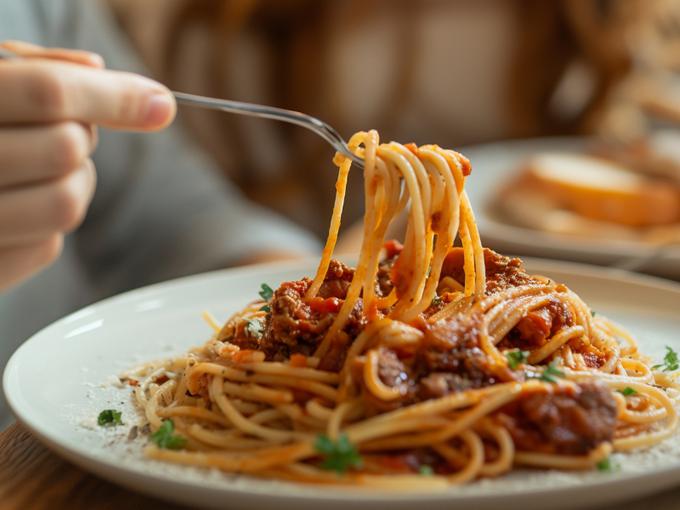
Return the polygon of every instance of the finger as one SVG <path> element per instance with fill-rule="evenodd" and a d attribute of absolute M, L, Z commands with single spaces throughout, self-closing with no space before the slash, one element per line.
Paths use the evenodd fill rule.
<path fill-rule="evenodd" d="M 28 243 L 54 234 L 72 231 L 80 225 L 92 198 L 96 182 L 96 177 L 93 163 L 89 160 L 84 163 L 80 169 L 64 177 L 36 185 L 10 189 L 0 193 L 0 247 Z"/>
<path fill-rule="evenodd" d="M 0 130 L 0 188 L 60 178 L 77 169 L 86 161 L 93 150 L 96 142 L 95 134 L 91 126 L 73 122 L 63 122 L 50 125 L 19 127 Z"/>
<path fill-rule="evenodd" d="M 0 61 L 0 123 L 51 122 L 73 120 L 115 128 L 146 131 L 160 129 L 168 125 L 174 117 L 176 109 L 174 98 L 168 90 L 157 82 L 135 74 L 96 69 L 53 61 L 25 59 Z"/>
<path fill-rule="evenodd" d="M 56 260 L 61 252 L 63 243 L 63 235 L 55 234 L 30 244 L 10 247 L 0 248 L 0 289 L 5 290 L 9 287 L 27 278 L 45 267 Z"/>
<path fill-rule="evenodd" d="M 25 58 L 41 58 L 68 61 L 73 63 L 96 68 L 104 68 L 104 60 L 100 55 L 86 51 L 61 48 L 47 48 L 26 42 L 9 40 L 0 43 L 0 47 L 5 48 Z"/>

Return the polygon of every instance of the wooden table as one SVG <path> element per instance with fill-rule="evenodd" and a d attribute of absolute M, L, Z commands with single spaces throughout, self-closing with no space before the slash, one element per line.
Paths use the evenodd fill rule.
<path fill-rule="evenodd" d="M 141 495 L 114 485 L 86 472 L 55 455 L 40 443 L 22 425 L 14 424 L 0 434 L 0 509 L 5 510 L 117 510 L 123 509 L 156 510 L 180 510 L 186 508 Z"/>
<path fill-rule="evenodd" d="M 50 452 L 40 443 L 21 425 L 15 424 L 0 433 L 0 509 L 5 510 L 146 510 L 186 510 L 186 507 L 172 504 L 138 494 L 105 481 L 78 468 Z M 680 486 L 679 488 L 649 497 L 601 509 L 610 510 L 632 509 L 639 510 L 680 510 Z"/>

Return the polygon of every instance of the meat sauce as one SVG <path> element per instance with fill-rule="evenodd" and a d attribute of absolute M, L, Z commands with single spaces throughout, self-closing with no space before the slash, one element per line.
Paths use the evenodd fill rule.
<path fill-rule="evenodd" d="M 309 278 L 283 283 L 274 293 L 264 327 L 264 333 L 261 338 L 255 338 L 245 335 L 229 340 L 243 349 L 254 348 L 264 352 L 268 361 L 283 361 L 289 359 L 293 354 L 312 355 L 330 327 L 343 303 L 353 276 L 354 270 L 333 259 L 330 264 L 326 277 L 316 297 L 308 301 L 304 297 L 312 282 Z M 356 337 L 365 326 L 366 320 L 362 311 L 362 303 L 359 299 L 340 335 L 336 338 L 319 368 L 338 371 L 341 366 L 351 339 Z"/>
<path fill-rule="evenodd" d="M 487 248 L 483 248 L 486 274 L 486 294 L 490 295 L 510 288 L 530 284 L 543 284 L 545 280 L 527 274 L 521 259 L 503 256 Z M 461 284 L 465 284 L 464 261 L 464 253 L 462 248 L 454 248 L 447 254 L 442 267 L 442 276 L 450 276 Z"/>
<path fill-rule="evenodd" d="M 507 428 L 518 450 L 574 455 L 585 454 L 599 444 L 613 439 L 616 424 L 617 410 L 615 402 L 608 387 L 601 382 L 579 384 L 575 387 L 556 387 L 553 392 L 539 391 L 523 396 L 518 400 L 504 407 L 497 415 L 499 422 Z"/>
<path fill-rule="evenodd" d="M 400 398 L 386 402 L 376 397 L 364 386 L 363 393 L 367 408 L 376 413 L 461 391 L 524 379 L 524 374 L 490 362 L 480 346 L 482 316 L 468 311 L 431 324 L 422 317 L 410 324 L 423 332 L 423 338 L 416 347 L 403 352 L 381 347 L 378 351 L 378 378 L 387 386 L 399 389 Z M 583 454 L 601 442 L 612 440 L 616 419 L 616 405 L 608 389 L 598 384 L 587 383 L 573 388 L 556 387 L 552 392 L 540 391 L 525 395 L 496 413 L 496 417 L 510 432 L 519 449 L 550 453 Z M 278 361 L 312 355 L 325 335 L 343 304 L 354 273 L 352 269 L 333 259 L 317 296 L 307 301 L 304 296 L 312 282 L 309 278 L 283 283 L 274 293 L 261 339 L 243 338 L 230 340 L 244 349 L 257 349 L 264 352 L 267 360 Z M 537 349 L 559 330 L 574 323 L 573 315 L 561 301 L 552 300 L 524 316 L 501 342 L 499 348 Z M 484 249 L 488 295 L 521 285 L 543 285 L 547 280 L 528 275 L 519 259 L 502 256 L 490 250 Z M 337 371 L 343 366 L 348 348 L 367 324 L 363 304 L 359 299 L 346 325 L 333 341 L 319 365 L 319 369 Z M 398 242 L 389 242 L 385 248 L 385 256 L 379 265 L 376 291 L 381 296 L 388 295 L 396 285 L 398 291 L 409 282 L 399 268 L 399 256 L 403 248 Z M 450 276 L 464 285 L 463 254 L 461 249 L 453 249 L 445 259 L 442 276 Z M 592 347 L 577 339 L 573 342 L 589 366 L 599 366 L 601 360 Z M 351 367 L 355 381 L 362 381 L 363 358 L 357 358 Z M 410 471 L 420 463 L 405 457 L 401 466 L 394 466 L 395 471 Z"/>

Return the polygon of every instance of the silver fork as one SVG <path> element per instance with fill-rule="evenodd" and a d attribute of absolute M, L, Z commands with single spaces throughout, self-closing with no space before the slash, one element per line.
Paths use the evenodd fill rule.
<path fill-rule="evenodd" d="M 227 112 L 236 114 L 276 120 L 293 124 L 306 128 L 324 139 L 337 151 L 350 158 L 357 165 L 363 169 L 365 161 L 351 152 L 346 142 L 333 127 L 317 118 L 297 111 L 244 102 L 220 99 L 173 91 L 172 93 L 179 104 Z M 18 54 L 0 47 L 0 59 L 7 59 L 22 58 Z"/>

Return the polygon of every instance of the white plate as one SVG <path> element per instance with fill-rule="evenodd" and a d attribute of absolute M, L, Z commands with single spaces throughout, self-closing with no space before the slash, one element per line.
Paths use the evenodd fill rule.
<path fill-rule="evenodd" d="M 538 152 L 552 151 L 567 152 L 582 152 L 589 140 L 585 138 L 543 138 L 484 144 L 461 148 L 461 152 L 470 159 L 473 167 L 472 175 L 466 182 L 466 188 L 485 244 L 505 253 L 514 253 L 609 265 L 654 253 L 654 247 L 640 242 L 570 236 L 548 233 L 507 223 L 492 213 L 492 205 L 501 187 L 516 176 L 517 169 L 523 160 Z M 642 268 L 647 272 L 673 278 L 680 278 L 680 246 L 668 248 L 647 267 Z"/>
<path fill-rule="evenodd" d="M 578 474 L 525 472 L 432 494 L 389 494 L 363 491 L 304 487 L 292 484 L 240 478 L 146 460 L 140 456 L 144 438 L 129 443 L 126 438 L 129 426 L 135 422 L 135 414 L 129 403 L 130 388 L 120 388 L 111 383 L 117 374 L 144 361 L 167 357 L 203 342 L 211 333 L 199 316 L 206 309 L 222 319 L 255 296 L 262 281 L 273 285 L 314 272 L 315 262 L 286 265 L 271 265 L 218 272 L 173 281 L 133 291 L 98 303 L 57 321 L 28 340 L 11 358 L 4 375 L 4 388 L 15 415 L 49 447 L 71 461 L 113 482 L 173 501 L 212 507 L 282 509 L 346 509 L 351 503 L 353 510 L 414 507 L 416 503 L 430 509 L 494 508 L 501 504 L 506 508 L 539 509 L 584 506 L 609 501 L 613 502 L 667 487 L 680 481 L 680 441 L 671 440 L 653 451 L 623 458 L 620 472 Z M 626 325 L 641 340 L 642 350 L 660 358 L 667 343 L 680 350 L 679 286 L 651 278 L 636 277 L 599 268 L 533 260 L 530 269 L 569 284 L 597 310 Z M 121 409 L 127 426 L 104 430 L 95 424 L 97 413 L 106 408 Z"/>

